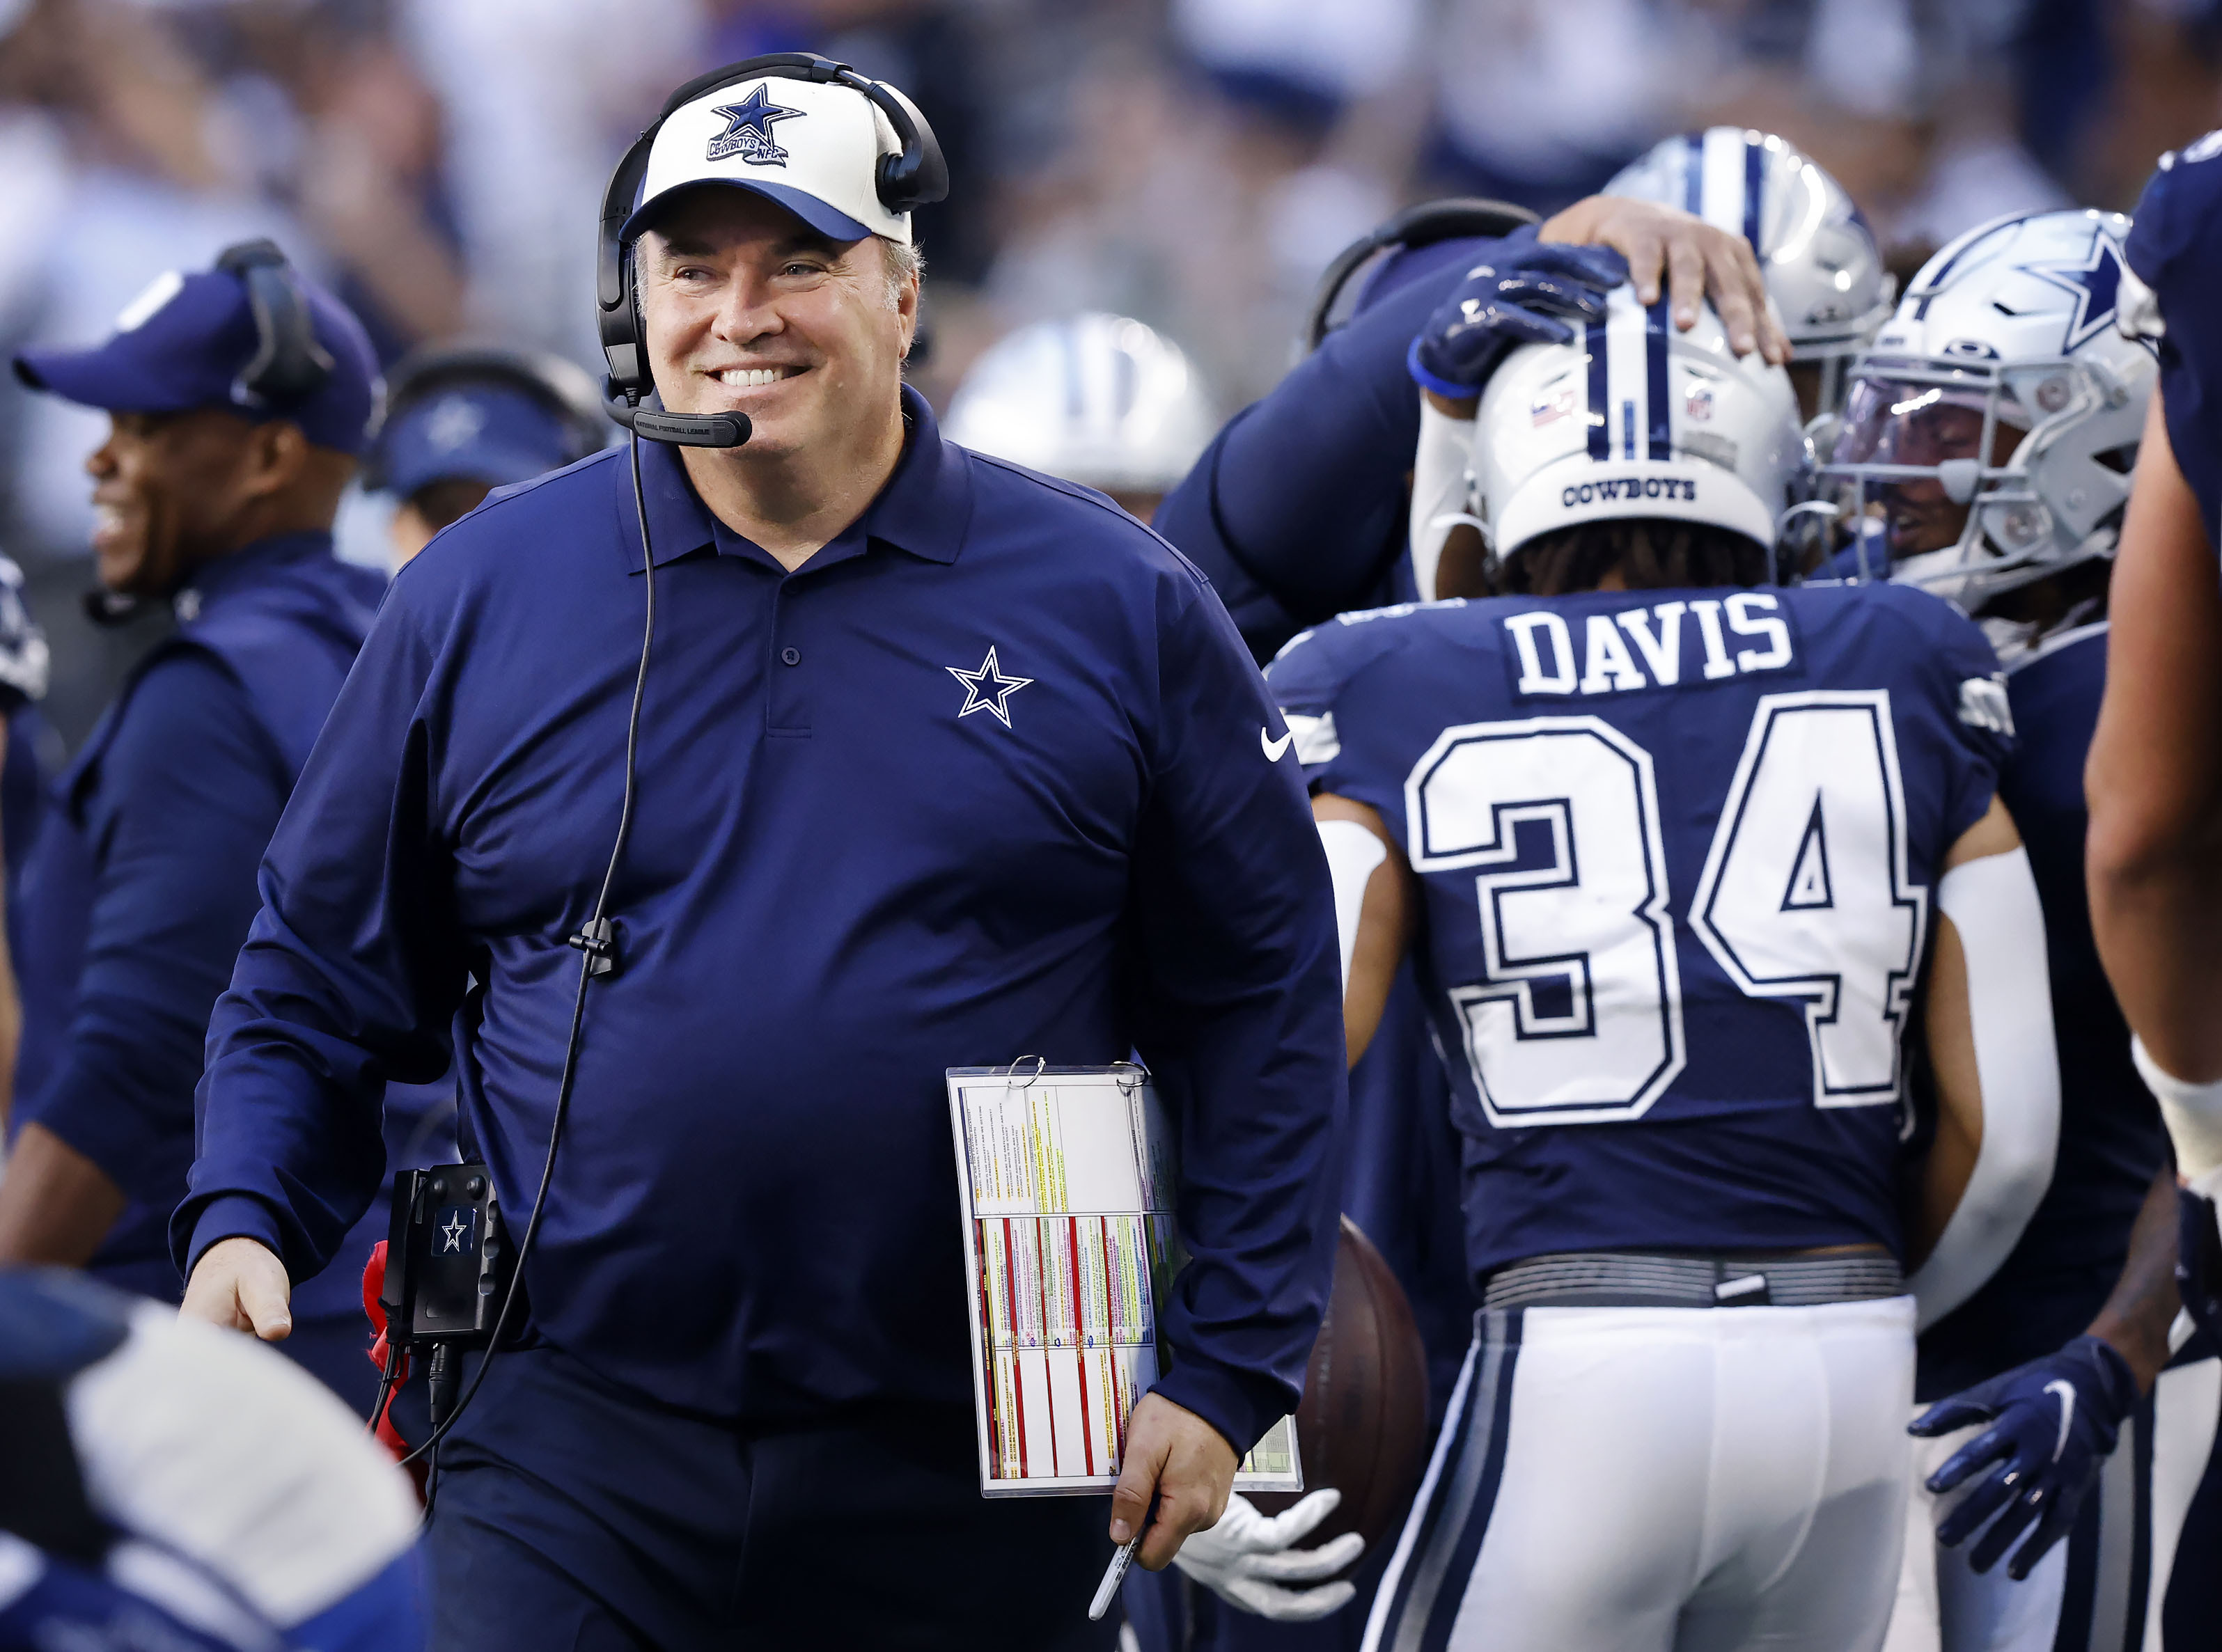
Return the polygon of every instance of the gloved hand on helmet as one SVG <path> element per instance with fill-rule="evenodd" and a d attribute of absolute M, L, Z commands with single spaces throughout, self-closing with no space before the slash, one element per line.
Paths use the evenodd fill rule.
<path fill-rule="evenodd" d="M 1409 347 L 1406 366 L 1420 386 L 1455 402 L 1478 394 L 1501 359 L 1519 344 L 1569 342 L 1574 335 L 1572 323 L 1603 321 L 1604 293 L 1629 278 L 1627 260 L 1609 247 L 1531 242 L 1504 249 L 1513 255 L 1475 266 L 1435 311 Z"/>

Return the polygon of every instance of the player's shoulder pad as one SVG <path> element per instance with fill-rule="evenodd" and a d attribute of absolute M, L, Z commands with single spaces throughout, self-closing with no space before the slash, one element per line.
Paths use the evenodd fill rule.
<path fill-rule="evenodd" d="M 2015 733 L 2006 690 L 2006 677 L 1991 643 L 1976 623 L 1943 598 L 1914 585 L 1888 582 L 1873 582 L 1842 587 L 1847 599 L 1881 610 L 1904 637 L 1903 659 L 1916 679 L 1927 680 L 1966 729 L 2010 740 Z"/>
<path fill-rule="evenodd" d="M 1265 669 L 1267 685 L 1284 711 L 1328 708 L 1346 685 L 1366 669 L 1405 650 L 1428 632 L 1437 616 L 1461 612 L 1471 606 L 1464 598 L 1427 603 L 1407 603 L 1345 613 L 1292 636 Z"/>
<path fill-rule="evenodd" d="M 2141 278 L 2162 294 L 2164 306 L 2170 276 L 2188 273 L 2185 261 L 2203 266 L 2222 247 L 2222 128 L 2163 156 L 2137 203 L 2125 250 L 2131 266 Z"/>
<path fill-rule="evenodd" d="M 2006 677 L 2013 679 L 2033 668 L 2070 659 L 2091 660 L 2103 674 L 2106 640 L 2110 633 L 2110 621 L 2103 618 L 2051 635 L 2005 665 Z"/>

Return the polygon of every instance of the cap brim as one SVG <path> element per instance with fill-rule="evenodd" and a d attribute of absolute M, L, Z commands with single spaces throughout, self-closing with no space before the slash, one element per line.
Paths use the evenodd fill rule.
<path fill-rule="evenodd" d="M 562 467 L 568 461 L 562 452 L 529 444 L 478 442 L 456 455 L 452 460 L 432 460 L 395 467 L 386 489 L 404 500 L 427 486 L 442 481 L 463 480 L 482 482 L 496 488 L 525 481 Z"/>
<path fill-rule="evenodd" d="M 160 412 L 183 410 L 147 395 L 144 373 L 134 375 L 114 360 L 109 348 L 83 350 L 53 348 L 23 350 L 13 357 L 13 369 L 18 380 L 33 390 L 49 392 L 83 405 L 117 411 Z"/>
<path fill-rule="evenodd" d="M 813 195 L 793 186 L 769 181 L 713 177 L 687 180 L 666 189 L 640 204 L 626 220 L 620 232 L 621 241 L 631 241 L 681 196 L 696 188 L 722 186 L 750 191 L 788 209 L 814 230 L 833 241 L 846 242 L 858 241 L 874 233 L 869 227 Z"/>

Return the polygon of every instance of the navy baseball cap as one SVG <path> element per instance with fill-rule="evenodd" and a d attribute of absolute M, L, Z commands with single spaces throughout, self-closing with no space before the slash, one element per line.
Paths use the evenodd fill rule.
<path fill-rule="evenodd" d="M 575 364 L 551 354 L 466 346 L 423 350 L 394 371 L 386 417 L 373 442 L 361 478 L 363 487 L 407 499 L 430 484 L 453 480 L 479 481 L 493 488 L 521 482 L 575 462 L 604 447 L 612 429 L 592 379 Z"/>
<path fill-rule="evenodd" d="M 13 369 L 22 384 L 78 404 L 117 412 L 166 413 L 222 407 L 254 422 L 288 419 L 317 446 L 359 455 L 367 443 L 381 390 L 376 357 L 361 322 L 336 297 L 294 272 L 270 242 L 229 248 L 212 271 L 159 276 L 118 317 L 112 336 L 91 349 L 31 348 L 15 354 Z"/>

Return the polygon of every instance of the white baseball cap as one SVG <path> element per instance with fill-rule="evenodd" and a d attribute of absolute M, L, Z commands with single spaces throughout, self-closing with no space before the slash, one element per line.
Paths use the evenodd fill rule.
<path fill-rule="evenodd" d="M 675 192 L 700 185 L 724 185 L 748 190 L 787 208 L 817 231 L 838 241 L 852 241 L 874 234 L 906 246 L 912 241 L 911 214 L 890 212 L 880 200 L 877 182 L 880 159 L 902 151 L 901 141 L 885 115 L 863 92 L 841 83 L 768 76 L 719 86 L 678 107 L 663 120 L 653 141 L 638 198 L 619 235 L 629 241 L 647 227 L 650 214 Z M 876 82 L 900 102 L 923 133 L 926 128 L 914 105 L 896 89 Z"/>

